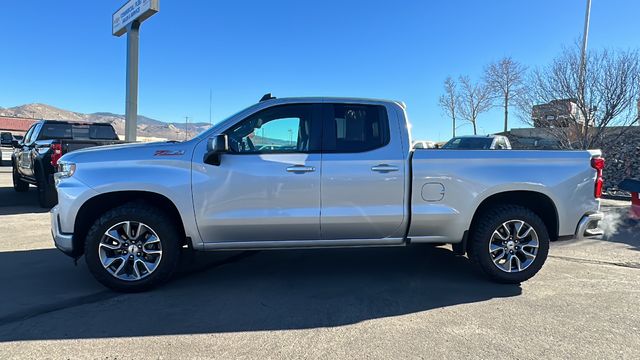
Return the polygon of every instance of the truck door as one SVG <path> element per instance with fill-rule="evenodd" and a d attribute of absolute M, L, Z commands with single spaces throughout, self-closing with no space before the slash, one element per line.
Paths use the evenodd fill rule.
<path fill-rule="evenodd" d="M 321 225 L 322 239 L 364 239 L 403 238 L 405 230 L 403 224 L 405 213 L 405 157 L 408 152 L 403 150 L 399 124 L 396 113 L 393 108 L 381 105 L 369 105 L 341 103 L 325 104 L 323 114 L 324 123 L 321 192 Z"/>
<path fill-rule="evenodd" d="M 320 136 L 322 131 L 321 104 L 286 104 L 272 107 L 259 111 L 226 130 L 229 142 L 230 152 L 222 155 L 219 167 L 203 163 L 201 171 L 193 171 L 193 197 L 197 223 L 204 242 L 242 242 L 296 240 L 320 240 L 320 177 L 321 171 Z"/>
<path fill-rule="evenodd" d="M 34 173 L 33 168 L 33 164 L 31 160 L 31 152 L 35 146 L 35 140 L 37 136 L 38 130 L 42 123 L 37 123 L 32 125 L 25 135 L 20 147 L 16 150 L 16 158 L 18 170 L 23 176 L 33 177 Z"/>

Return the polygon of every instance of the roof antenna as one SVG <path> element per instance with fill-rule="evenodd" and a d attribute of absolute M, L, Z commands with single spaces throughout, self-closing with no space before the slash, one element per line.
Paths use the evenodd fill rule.
<path fill-rule="evenodd" d="M 267 101 L 267 100 L 276 99 L 271 93 L 268 93 L 264 95 L 260 100 L 260 102 Z"/>

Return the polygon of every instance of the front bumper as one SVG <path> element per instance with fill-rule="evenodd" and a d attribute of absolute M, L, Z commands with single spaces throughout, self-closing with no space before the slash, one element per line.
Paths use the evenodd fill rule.
<path fill-rule="evenodd" d="M 603 230 L 598 227 L 599 222 L 604 218 L 604 214 L 600 212 L 584 215 L 579 222 L 576 230 L 575 237 L 576 239 L 581 240 L 600 236 L 604 234 Z"/>
<path fill-rule="evenodd" d="M 59 206 L 57 205 L 50 210 L 51 224 L 51 230 L 54 242 L 56 247 L 63 252 L 69 256 L 73 256 L 73 234 L 62 233 L 60 226 L 59 211 Z"/>

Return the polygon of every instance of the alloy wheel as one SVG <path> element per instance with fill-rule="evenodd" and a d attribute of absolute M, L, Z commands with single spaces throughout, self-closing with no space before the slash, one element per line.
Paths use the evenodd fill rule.
<path fill-rule="evenodd" d="M 124 221 L 111 226 L 103 235 L 98 248 L 100 261 L 103 267 L 113 276 L 118 279 L 126 281 L 136 281 L 145 278 L 154 272 L 157 268 L 162 258 L 162 247 L 160 239 L 154 230 L 150 227 L 142 222 L 130 221 Z"/>
<path fill-rule="evenodd" d="M 515 219 L 503 223 L 495 229 L 489 242 L 489 253 L 495 266 L 502 271 L 510 273 L 523 271 L 529 267 L 535 260 L 538 252 L 539 244 L 538 235 L 533 227 L 524 221 Z"/>

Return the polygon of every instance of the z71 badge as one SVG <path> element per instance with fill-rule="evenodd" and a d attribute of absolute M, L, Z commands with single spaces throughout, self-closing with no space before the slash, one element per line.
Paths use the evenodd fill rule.
<path fill-rule="evenodd" d="M 184 155 L 184 150 L 156 150 L 154 154 L 154 156 L 177 156 Z"/>

